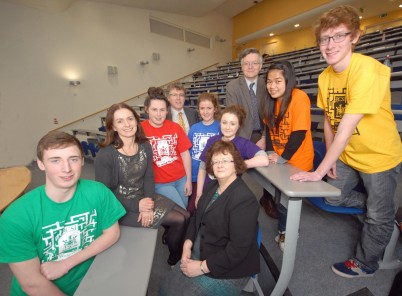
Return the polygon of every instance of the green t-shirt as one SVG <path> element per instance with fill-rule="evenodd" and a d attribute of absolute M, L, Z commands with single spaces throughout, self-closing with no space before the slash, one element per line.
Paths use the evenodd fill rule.
<path fill-rule="evenodd" d="M 0 218 L 0 262 L 7 263 L 21 262 L 38 257 L 41 263 L 51 261 L 58 261 L 68 258 L 86 247 L 102 234 L 102 231 L 110 227 L 121 217 L 125 214 L 124 208 L 107 187 L 98 182 L 80 179 L 73 197 L 69 201 L 62 203 L 57 203 L 51 200 L 46 194 L 44 185 L 33 190 L 23 196 L 10 205 Z M 68 295 L 73 295 L 79 284 L 89 268 L 94 258 L 92 258 L 71 269 L 67 274 L 53 282 L 62 291 Z M 11 288 L 11 295 L 26 295 L 14 276 Z"/>

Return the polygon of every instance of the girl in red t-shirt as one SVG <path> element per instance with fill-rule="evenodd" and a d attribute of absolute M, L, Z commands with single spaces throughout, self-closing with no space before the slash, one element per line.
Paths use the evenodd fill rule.
<path fill-rule="evenodd" d="M 145 110 L 149 114 L 149 119 L 142 122 L 143 129 L 152 146 L 153 154 L 153 165 L 155 180 L 155 192 L 164 195 L 173 201 L 185 210 L 188 202 L 188 196 L 192 194 L 191 159 L 189 151 L 192 145 L 184 131 L 178 124 L 166 119 L 168 111 L 169 103 L 161 88 L 157 88 L 151 87 L 148 92 L 148 96 L 144 102 Z"/>

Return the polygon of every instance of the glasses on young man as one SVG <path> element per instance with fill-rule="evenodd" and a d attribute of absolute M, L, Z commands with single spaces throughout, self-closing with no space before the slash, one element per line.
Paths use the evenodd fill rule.
<path fill-rule="evenodd" d="M 332 36 L 328 36 L 322 37 L 319 39 L 318 40 L 318 44 L 321 46 L 325 46 L 329 44 L 331 38 L 334 41 L 332 42 L 338 43 L 344 41 L 346 37 L 347 36 L 351 34 L 351 32 L 346 32 L 344 33 L 338 33 Z"/>
<path fill-rule="evenodd" d="M 211 163 L 213 166 L 222 165 L 228 165 L 229 163 L 233 163 L 234 161 L 235 160 L 224 159 L 223 160 L 219 160 L 211 161 Z"/>

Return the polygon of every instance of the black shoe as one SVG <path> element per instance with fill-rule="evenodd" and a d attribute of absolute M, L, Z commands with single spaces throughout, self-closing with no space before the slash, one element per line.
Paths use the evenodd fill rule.
<path fill-rule="evenodd" d="M 172 259 L 172 257 L 170 254 L 169 257 L 167 261 L 168 265 L 170 265 L 172 269 L 174 266 L 175 266 L 180 259 L 181 258 L 177 259 Z"/>

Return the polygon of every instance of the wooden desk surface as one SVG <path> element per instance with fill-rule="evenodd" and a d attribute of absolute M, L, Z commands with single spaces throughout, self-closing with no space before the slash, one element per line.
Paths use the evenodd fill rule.
<path fill-rule="evenodd" d="M 24 193 L 25 190 L 31 181 L 31 173 L 29 169 L 25 167 L 12 167 L 10 168 L 0 169 L 0 212 L 2 212 L 7 206 Z"/>
<path fill-rule="evenodd" d="M 153 259 L 157 236 L 157 229 L 149 229 L 120 226 L 121 234 L 119 241 L 114 245 L 97 256 L 91 266 L 76 292 L 74 296 L 108 295 L 131 296 L 144 296 L 146 295 Z"/>
<path fill-rule="evenodd" d="M 289 197 L 312 197 L 335 196 L 340 196 L 340 190 L 323 181 L 311 182 L 303 182 L 290 180 L 289 177 L 294 174 L 302 170 L 288 164 L 271 164 L 266 167 L 262 167 L 254 168 L 253 170 L 270 182 L 282 192 Z"/>

